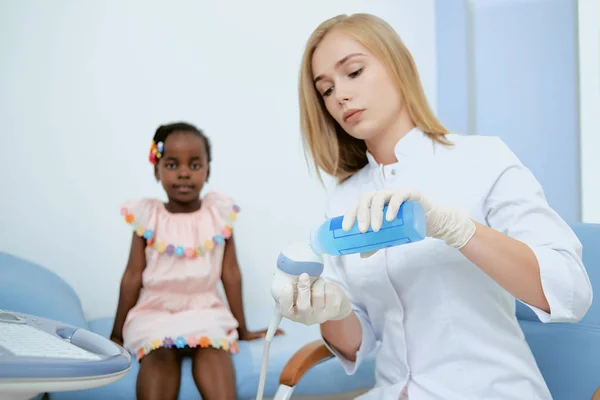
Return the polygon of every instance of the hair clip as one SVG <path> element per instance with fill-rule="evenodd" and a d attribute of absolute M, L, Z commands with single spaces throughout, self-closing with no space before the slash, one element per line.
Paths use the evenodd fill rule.
<path fill-rule="evenodd" d="M 158 144 L 157 144 L 153 141 L 152 141 L 149 158 L 150 163 L 152 164 L 156 164 L 162 155 L 164 148 L 163 142 L 158 142 Z"/>

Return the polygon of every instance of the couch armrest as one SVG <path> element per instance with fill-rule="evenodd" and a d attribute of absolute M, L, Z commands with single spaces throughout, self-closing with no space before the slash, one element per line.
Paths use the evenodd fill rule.
<path fill-rule="evenodd" d="M 319 339 L 304 346 L 294 354 L 290 360 L 286 364 L 281 372 L 279 381 L 281 385 L 292 387 L 296 386 L 307 371 L 316 365 L 322 362 L 334 357 L 334 356 L 325 345 L 323 340 Z"/>

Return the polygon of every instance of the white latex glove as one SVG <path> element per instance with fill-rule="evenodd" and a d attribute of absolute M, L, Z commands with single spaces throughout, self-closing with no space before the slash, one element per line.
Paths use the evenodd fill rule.
<path fill-rule="evenodd" d="M 415 190 L 383 190 L 364 195 L 356 206 L 350 209 L 343 217 L 342 228 L 346 231 L 350 230 L 357 219 L 360 232 L 364 233 L 371 227 L 374 232 L 378 232 L 383 224 L 383 206 L 388 203 L 386 220 L 391 221 L 396 217 L 400 206 L 403 202 L 411 200 L 419 202 L 424 210 L 426 222 L 427 236 L 438 239 L 444 240 L 447 245 L 460 249 L 469 241 L 475 232 L 475 225 L 467 213 L 460 210 L 443 207 L 432 203 Z"/>
<path fill-rule="evenodd" d="M 293 321 L 308 325 L 320 324 L 329 320 L 337 320 L 342 319 L 351 314 L 352 310 L 351 304 L 343 289 L 338 285 L 334 283 L 325 281 L 321 278 L 316 279 L 311 286 L 311 280 L 309 275 L 305 273 L 300 275 L 296 281 L 292 282 L 281 282 L 285 286 L 281 289 L 279 298 L 275 298 L 276 305 L 285 317 Z"/>

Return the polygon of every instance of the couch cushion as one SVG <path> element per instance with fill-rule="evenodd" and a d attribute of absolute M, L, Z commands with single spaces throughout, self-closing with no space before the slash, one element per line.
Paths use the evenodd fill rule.
<path fill-rule="evenodd" d="M 593 393 L 600 385 L 599 370 L 598 364 L 600 359 L 600 329 L 596 326 L 583 323 L 574 324 L 568 323 L 559 323 L 545 324 L 529 321 L 519 321 L 526 338 L 543 376 L 552 394 L 554 400 L 590 399 Z"/>
<path fill-rule="evenodd" d="M 327 394 L 344 392 L 373 387 L 374 383 L 374 359 L 370 358 L 362 365 L 354 376 L 347 376 L 338 361 L 333 359 L 319 365 L 309 372 L 296 389 L 295 394 Z M 267 378 L 265 389 L 265 397 L 272 397 L 277 390 L 280 372 L 289 359 L 304 345 L 320 337 L 318 326 L 307 327 L 284 319 L 281 327 L 287 334 L 276 337 L 271 344 Z M 239 343 L 239 352 L 233 356 L 236 373 L 237 392 L 240 399 L 254 398 L 257 390 L 264 345 L 263 339 L 254 341 Z M 126 377 L 108 386 L 83 391 L 56 393 L 50 395 L 51 400 L 72 400 L 84 398 L 88 400 L 103 399 L 135 399 L 135 384 L 140 365 L 134 361 L 131 370 Z M 179 399 L 201 399 L 191 375 L 191 359 L 185 358 L 182 367 L 182 380 Z M 113 317 L 89 321 L 89 329 L 105 337 L 109 336 L 112 329 Z M 250 312 L 247 319 L 253 322 L 248 328 L 255 330 L 266 327 L 270 310 L 264 310 L 264 313 Z"/>
<path fill-rule="evenodd" d="M 73 289 L 63 280 L 53 272 L 37 264 L 0 251 L 0 309 L 16 311 L 51 319 L 79 327 L 87 328 L 87 323 L 82 310 L 79 298 Z"/>

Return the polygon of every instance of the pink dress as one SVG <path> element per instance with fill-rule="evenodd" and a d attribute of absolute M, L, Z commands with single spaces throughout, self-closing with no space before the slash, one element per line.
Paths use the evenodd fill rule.
<path fill-rule="evenodd" d="M 225 239 L 229 238 L 239 209 L 228 196 L 218 193 L 208 193 L 203 197 L 201 208 L 193 213 L 174 214 L 167 211 L 163 203 L 157 199 L 139 199 L 126 202 L 120 212 L 137 234 L 146 239 L 146 265 L 143 275 L 143 283 L 137 304 L 128 312 L 123 329 L 124 346 L 140 359 L 153 350 L 162 347 L 192 348 L 209 346 L 235 353 L 237 349 L 237 331 L 238 323 L 218 293 L 217 286 L 221 276 Z"/>

